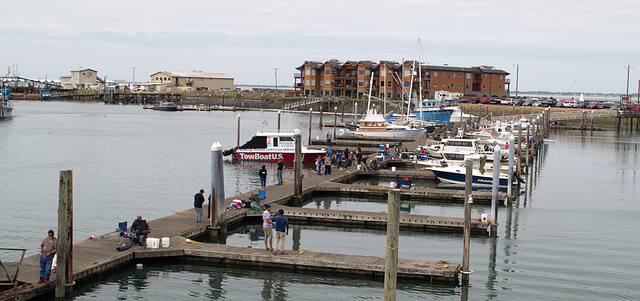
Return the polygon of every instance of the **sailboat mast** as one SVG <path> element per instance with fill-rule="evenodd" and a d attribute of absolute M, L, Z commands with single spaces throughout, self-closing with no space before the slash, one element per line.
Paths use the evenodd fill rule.
<path fill-rule="evenodd" d="M 368 101 L 367 112 L 368 113 L 370 109 L 371 96 L 373 85 L 373 81 L 374 73 L 372 70 L 371 77 L 369 87 Z"/>
<path fill-rule="evenodd" d="M 422 62 L 421 45 L 421 41 L 422 40 L 418 39 L 418 53 L 419 63 L 418 67 L 419 85 L 419 95 L 418 99 L 419 101 L 420 119 L 420 123 L 424 122 L 423 121 L 423 115 L 422 100 L 423 102 L 422 95 L 422 84 L 423 86 L 421 69 Z"/>
<path fill-rule="evenodd" d="M 407 111 L 406 120 L 408 121 L 410 113 L 411 113 L 410 107 L 412 99 L 413 82 L 414 78 L 415 66 L 415 59 L 414 59 L 412 64 L 410 82 L 410 86 L 408 98 L 407 107 Z"/>

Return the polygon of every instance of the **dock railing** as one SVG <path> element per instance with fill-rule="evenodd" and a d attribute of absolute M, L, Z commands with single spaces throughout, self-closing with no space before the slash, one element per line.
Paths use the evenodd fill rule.
<path fill-rule="evenodd" d="M 24 259 L 25 254 L 28 249 L 6 248 L 0 248 L 1 253 L 8 253 L 4 251 L 10 251 L 21 252 L 20 259 L 18 262 L 13 262 L 9 263 L 3 262 L 0 258 L 0 286 L 10 286 L 17 287 L 17 280 L 20 268 Z"/>

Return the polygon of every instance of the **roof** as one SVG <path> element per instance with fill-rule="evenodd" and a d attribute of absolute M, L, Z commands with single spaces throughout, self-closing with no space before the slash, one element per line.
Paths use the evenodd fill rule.
<path fill-rule="evenodd" d="M 168 75 L 169 76 L 177 78 L 199 78 L 220 79 L 234 79 L 234 78 L 225 74 L 219 73 L 213 73 L 191 72 L 173 72 L 163 71 L 159 71 L 151 75 L 152 76 L 158 73 L 163 73 Z"/>
<path fill-rule="evenodd" d="M 70 72 L 79 72 L 88 70 L 93 71 L 97 73 L 99 71 L 89 68 L 80 68 L 78 69 L 73 70 Z"/>

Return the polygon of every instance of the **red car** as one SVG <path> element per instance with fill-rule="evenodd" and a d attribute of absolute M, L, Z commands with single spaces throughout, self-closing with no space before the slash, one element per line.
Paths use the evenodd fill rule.
<path fill-rule="evenodd" d="M 585 107 L 588 109 L 597 109 L 601 107 L 601 104 L 595 103 L 597 104 L 590 104 Z"/>
<path fill-rule="evenodd" d="M 486 104 L 492 103 L 491 102 L 491 100 L 493 99 L 484 97 L 479 99 L 479 103 Z"/>

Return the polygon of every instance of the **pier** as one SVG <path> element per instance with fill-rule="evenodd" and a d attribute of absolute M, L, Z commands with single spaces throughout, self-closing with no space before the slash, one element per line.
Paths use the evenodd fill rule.
<path fill-rule="evenodd" d="M 73 281 L 82 281 L 90 279 L 119 267 L 143 260 L 178 260 L 224 266 L 272 269 L 276 268 L 297 272 L 330 273 L 383 279 L 385 258 L 371 256 L 336 254 L 317 252 L 298 252 L 287 249 L 288 255 L 275 255 L 261 248 L 256 248 L 205 243 L 183 243 L 190 239 L 196 239 L 210 232 L 208 225 L 194 223 L 195 209 L 190 209 L 148 222 L 151 228 L 150 238 L 170 237 L 170 247 L 154 249 L 135 246 L 128 250 L 117 252 L 118 232 L 106 233 L 100 237 L 76 242 L 73 246 Z M 321 225 L 326 224 L 377 229 L 386 227 L 387 214 L 380 212 L 366 212 L 293 207 L 298 205 L 292 195 L 293 179 L 283 185 L 266 186 L 266 198 L 262 203 L 271 203 L 276 210 L 283 208 L 293 227 L 297 224 Z M 389 187 L 345 184 L 357 176 L 379 176 L 393 178 L 403 175 L 430 178 L 434 176 L 416 171 L 355 171 L 355 165 L 344 171 L 336 172 L 329 176 L 305 175 L 303 181 L 303 200 L 318 194 L 325 195 L 330 192 L 379 199 L 387 195 Z M 461 268 L 459 264 L 430 261 L 400 259 L 398 263 L 398 279 L 417 281 L 457 284 Z M 39 254 L 25 259 L 18 278 L 19 286 L 1 292 L 0 297 L 12 300 L 24 300 L 50 293 L 55 284 L 38 283 Z M 463 233 L 464 218 L 403 214 L 400 217 L 400 228 L 411 231 Z M 462 203 L 464 191 L 430 189 L 402 189 L 401 199 L 419 202 L 426 200 L 443 202 Z M 247 222 L 261 220 L 261 211 L 254 211 L 245 208 L 226 212 L 226 220 L 230 228 L 243 225 Z M 475 219 L 471 226 L 471 232 L 476 235 L 487 234 L 488 224 Z M 229 204 L 235 199 L 246 199 L 258 189 L 226 198 L 225 205 Z M 478 200 L 489 197 L 481 192 L 474 192 Z"/>

